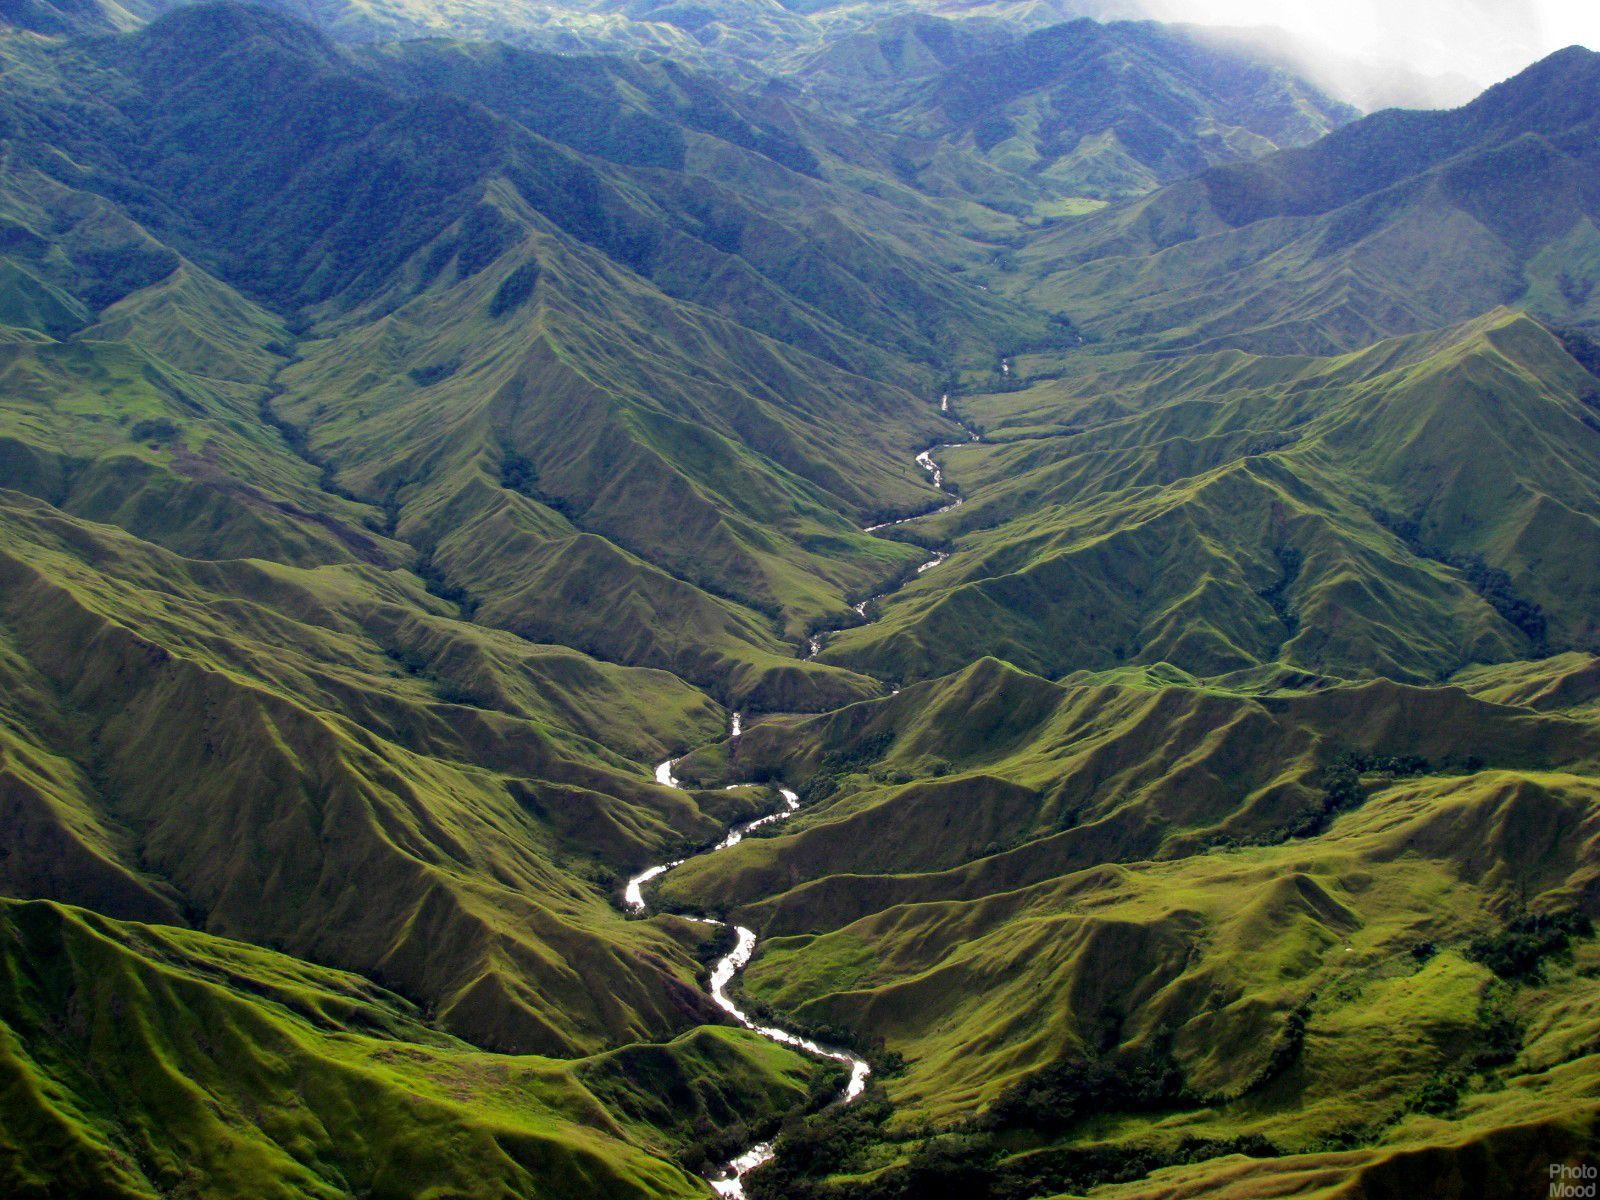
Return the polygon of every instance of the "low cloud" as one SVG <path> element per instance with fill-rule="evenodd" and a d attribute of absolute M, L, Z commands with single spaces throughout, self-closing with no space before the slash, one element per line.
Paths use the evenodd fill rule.
<path fill-rule="evenodd" d="M 1156 19 L 1236 27 L 1275 26 L 1288 32 L 1298 44 L 1334 63 L 1343 61 L 1400 66 L 1421 75 L 1466 80 L 1479 87 L 1501 80 L 1554 50 L 1575 43 L 1600 48 L 1600 5 L 1593 0 L 1348 0 L 1135 0 L 1129 5 Z"/>

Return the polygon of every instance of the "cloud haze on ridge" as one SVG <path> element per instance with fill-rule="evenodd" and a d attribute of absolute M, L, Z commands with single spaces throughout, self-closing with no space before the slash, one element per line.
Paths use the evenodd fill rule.
<path fill-rule="evenodd" d="M 1600 3 L 1595 0 L 1336 0 L 1144 0 L 1140 7 L 1153 19 L 1225 26 L 1278 26 L 1302 44 L 1335 57 L 1401 64 L 1428 75 L 1464 77 L 1480 87 L 1505 78 L 1552 51 L 1577 42 L 1600 50 Z"/>

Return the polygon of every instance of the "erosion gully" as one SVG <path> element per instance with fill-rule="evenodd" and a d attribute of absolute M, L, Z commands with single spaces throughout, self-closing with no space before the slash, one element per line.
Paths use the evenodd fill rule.
<path fill-rule="evenodd" d="M 713 1002 L 739 1024 L 772 1041 L 849 1067 L 849 1077 L 835 1104 L 849 1104 L 863 1094 L 872 1068 L 864 1059 L 843 1049 L 826 1046 L 780 1027 L 764 1025 L 738 1006 L 727 990 L 752 959 L 758 942 L 753 930 L 733 923 L 734 947 L 715 963 L 709 978 L 708 992 Z M 661 876 L 691 860 L 729 849 L 755 830 L 792 817 L 800 808 L 799 795 L 782 785 L 777 790 L 785 806 L 778 811 L 731 827 L 719 843 L 701 852 L 650 867 L 627 880 L 623 894 L 623 906 L 632 913 L 644 914 L 649 908 L 644 889 Z M 934 456 L 943 450 L 982 439 L 953 413 L 947 394 L 941 398 L 940 412 L 960 425 L 967 436 L 961 441 L 936 444 L 917 455 L 915 463 L 930 475 L 933 486 L 951 498 L 947 502 L 917 515 L 865 526 L 864 532 L 874 533 L 953 510 L 963 503 L 962 498 L 945 487 L 943 470 Z M 723 1165 L 709 1180 L 715 1191 L 724 1197 L 745 1198 L 744 1176 L 774 1158 L 774 1146 L 769 1140 L 753 1145 Z M 673 772 L 679 759 L 670 759 L 655 767 L 656 783 L 669 787 L 683 787 Z M 905 585 L 909 579 L 852 607 L 866 621 L 872 607 Z M 826 633 L 812 634 L 801 657 L 814 659 L 825 646 Z M 917 567 L 915 578 L 945 562 L 949 554 L 941 551 Z M 729 740 L 737 740 L 743 733 L 743 715 L 735 711 L 730 721 Z M 707 926 L 730 927 L 730 922 L 708 915 L 685 917 Z"/>

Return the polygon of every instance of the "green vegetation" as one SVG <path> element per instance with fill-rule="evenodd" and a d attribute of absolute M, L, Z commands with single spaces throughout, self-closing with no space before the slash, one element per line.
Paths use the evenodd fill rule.
<path fill-rule="evenodd" d="M 1468 955 L 1505 979 L 1524 980 L 1541 976 L 1547 959 L 1567 952 L 1574 937 L 1589 937 L 1594 933 L 1592 921 L 1582 912 L 1549 913 L 1518 916 L 1502 930 L 1475 940 L 1468 948 Z"/>
<path fill-rule="evenodd" d="M 1119 354 L 1080 361 L 1070 376 L 963 402 L 992 444 L 946 452 L 947 469 L 962 487 L 966 505 L 917 528 L 954 546 L 953 558 L 883 605 L 883 620 L 831 639 L 822 661 L 903 679 L 936 677 L 988 653 L 1042 674 L 1167 663 L 1195 676 L 1233 675 L 1277 664 L 1321 675 L 1434 682 L 1472 665 L 1596 647 L 1591 614 L 1600 598 L 1584 565 L 1598 553 L 1600 444 L 1584 401 L 1596 382 L 1555 338 L 1526 316 L 1500 311 L 1448 331 L 1386 341 L 1334 358 L 1255 356 L 1232 351 L 1153 360 Z"/>
<path fill-rule="evenodd" d="M 1017 256 L 1026 293 L 1046 308 L 1060 308 L 1100 337 L 1200 350 L 1233 347 L 1271 354 L 1326 354 L 1358 349 L 1382 337 L 1437 329 L 1511 302 L 1562 326 L 1592 326 L 1597 317 L 1600 240 L 1594 197 L 1582 181 L 1591 176 L 1600 56 L 1573 46 L 1451 112 L 1390 110 L 1344 127 L 1316 144 L 1248 162 L 1227 163 L 1034 240 Z"/>
<path fill-rule="evenodd" d="M 996 1197 L 1067 1192 L 1242 1153 L 1296 1170 L 1307 1156 L 1373 1146 L 1350 1170 L 1374 1169 L 1415 1142 L 1465 1144 L 1493 1157 L 1498 1121 L 1534 1122 L 1539 1146 L 1579 1145 L 1596 1120 L 1588 1019 L 1556 995 L 1587 980 L 1594 951 L 1584 920 L 1548 906 L 1583 890 L 1594 869 L 1588 839 L 1598 817 L 1591 725 L 1481 701 L 1460 691 L 1363 684 L 1257 696 L 1115 675 L 1055 684 L 991 663 L 841 713 L 755 727 L 738 745 L 735 770 L 783 762 L 791 780 L 827 779 L 812 808 L 779 834 L 680 869 L 663 890 L 689 906 L 717 897 L 768 935 L 744 985 L 776 1013 L 880 1036 L 907 1067 L 883 1083 L 893 1114 L 858 1156 L 814 1172 L 784 1166 L 771 1194 L 956 1194 L 980 1176 Z M 1548 1029 L 1560 1053 L 1529 1055 L 1528 1028 Z M 1537 914 L 1501 919 L 1531 896 L 1544 897 Z"/>
<path fill-rule="evenodd" d="M 1255 158 L 1278 148 L 1309 143 L 1357 115 L 1286 72 L 1174 29 L 1146 23 L 1103 24 L 1084 19 L 1014 36 L 960 30 L 957 22 L 924 17 L 893 20 L 832 44 L 808 61 L 805 71 L 829 94 L 903 130 L 937 138 L 944 145 L 964 149 L 1009 175 L 1033 179 L 1046 197 L 1072 196 L 1035 205 L 1036 216 L 1067 216 L 1095 210 L 1079 197 L 1105 200 L 1137 195 L 1216 163 Z M 871 54 L 872 64 L 894 62 L 881 89 L 862 79 L 862 58 Z"/>
<path fill-rule="evenodd" d="M 253 6 L 28 2 L 0 35 L 0 1190 L 30 1197 L 707 1196 L 706 1173 L 765 1138 L 779 1147 L 748 1193 L 786 1200 L 1418 1194 L 1445 1178 L 1504 1195 L 1600 1140 L 1600 575 L 1600 339 L 1595 54 L 1564 51 L 1457 112 L 1355 115 L 1258 55 L 1153 25 L 1041 24 L 1044 9 L 983 5 L 945 12 L 814 4 L 577 8 L 435 0 L 315 4 L 315 24 Z M 761 936 L 733 991 L 753 1013 L 872 1058 L 867 1095 L 838 1106 L 841 1070 L 730 1024 L 704 983 L 733 934 L 699 914 L 730 916 Z M 618 904 L 625 880 L 773 809 L 781 782 L 804 808 L 659 879 L 646 917 Z"/>
<path fill-rule="evenodd" d="M 697 1123 L 780 1111 L 803 1095 L 811 1063 L 744 1032 L 701 1030 L 645 1052 L 568 1061 L 487 1054 L 431 1028 L 411 1006 L 365 981 L 245 944 L 167 927 L 124 924 L 60 905 L 0 903 L 0 1071 L 6 1103 L 4 1174 L 9 1194 L 155 1197 L 188 1187 L 237 1197 L 450 1194 L 571 1196 L 699 1196 L 703 1189 L 686 1171 L 665 1161 L 691 1144 L 683 1131 Z M 672 1094 L 677 1120 L 640 1129 L 630 1112 L 657 1094 L 666 1069 L 680 1081 Z"/>

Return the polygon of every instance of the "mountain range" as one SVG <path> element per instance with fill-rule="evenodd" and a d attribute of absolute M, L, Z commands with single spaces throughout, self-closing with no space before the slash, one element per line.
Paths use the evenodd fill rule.
<path fill-rule="evenodd" d="M 1600 234 L 1600 54 L 1564 50 L 1457 110 L 1358 113 L 1266 54 L 1176 28 L 990 5 L 964 12 L 762 6 L 122 5 L 36 2 L 7 7 L 0 49 L 0 1182 L 23 1197 L 703 1196 L 723 1165 L 770 1141 L 777 1156 L 725 1185 L 770 1198 L 1521 1195 L 1598 1140 L 1600 913 Z M 739 944 L 726 919 L 758 939 L 747 969 L 714 979 Z M 873 1069 L 844 1103 L 841 1054 Z M 642 912 L 623 887 L 663 863 Z"/>
<path fill-rule="evenodd" d="M 891 20 L 828 46 L 807 63 L 800 74 L 816 89 L 881 121 L 973 152 L 1010 172 L 1038 180 L 1050 195 L 1103 200 L 1136 195 L 1214 164 L 1258 157 L 1275 149 L 1314 141 L 1358 114 L 1279 68 L 1211 44 L 1194 34 L 1151 23 L 1100 24 L 1087 18 L 1020 36 L 976 33 L 957 21 L 912 17 Z M 862 84 L 883 77 L 882 87 L 869 91 Z"/>

